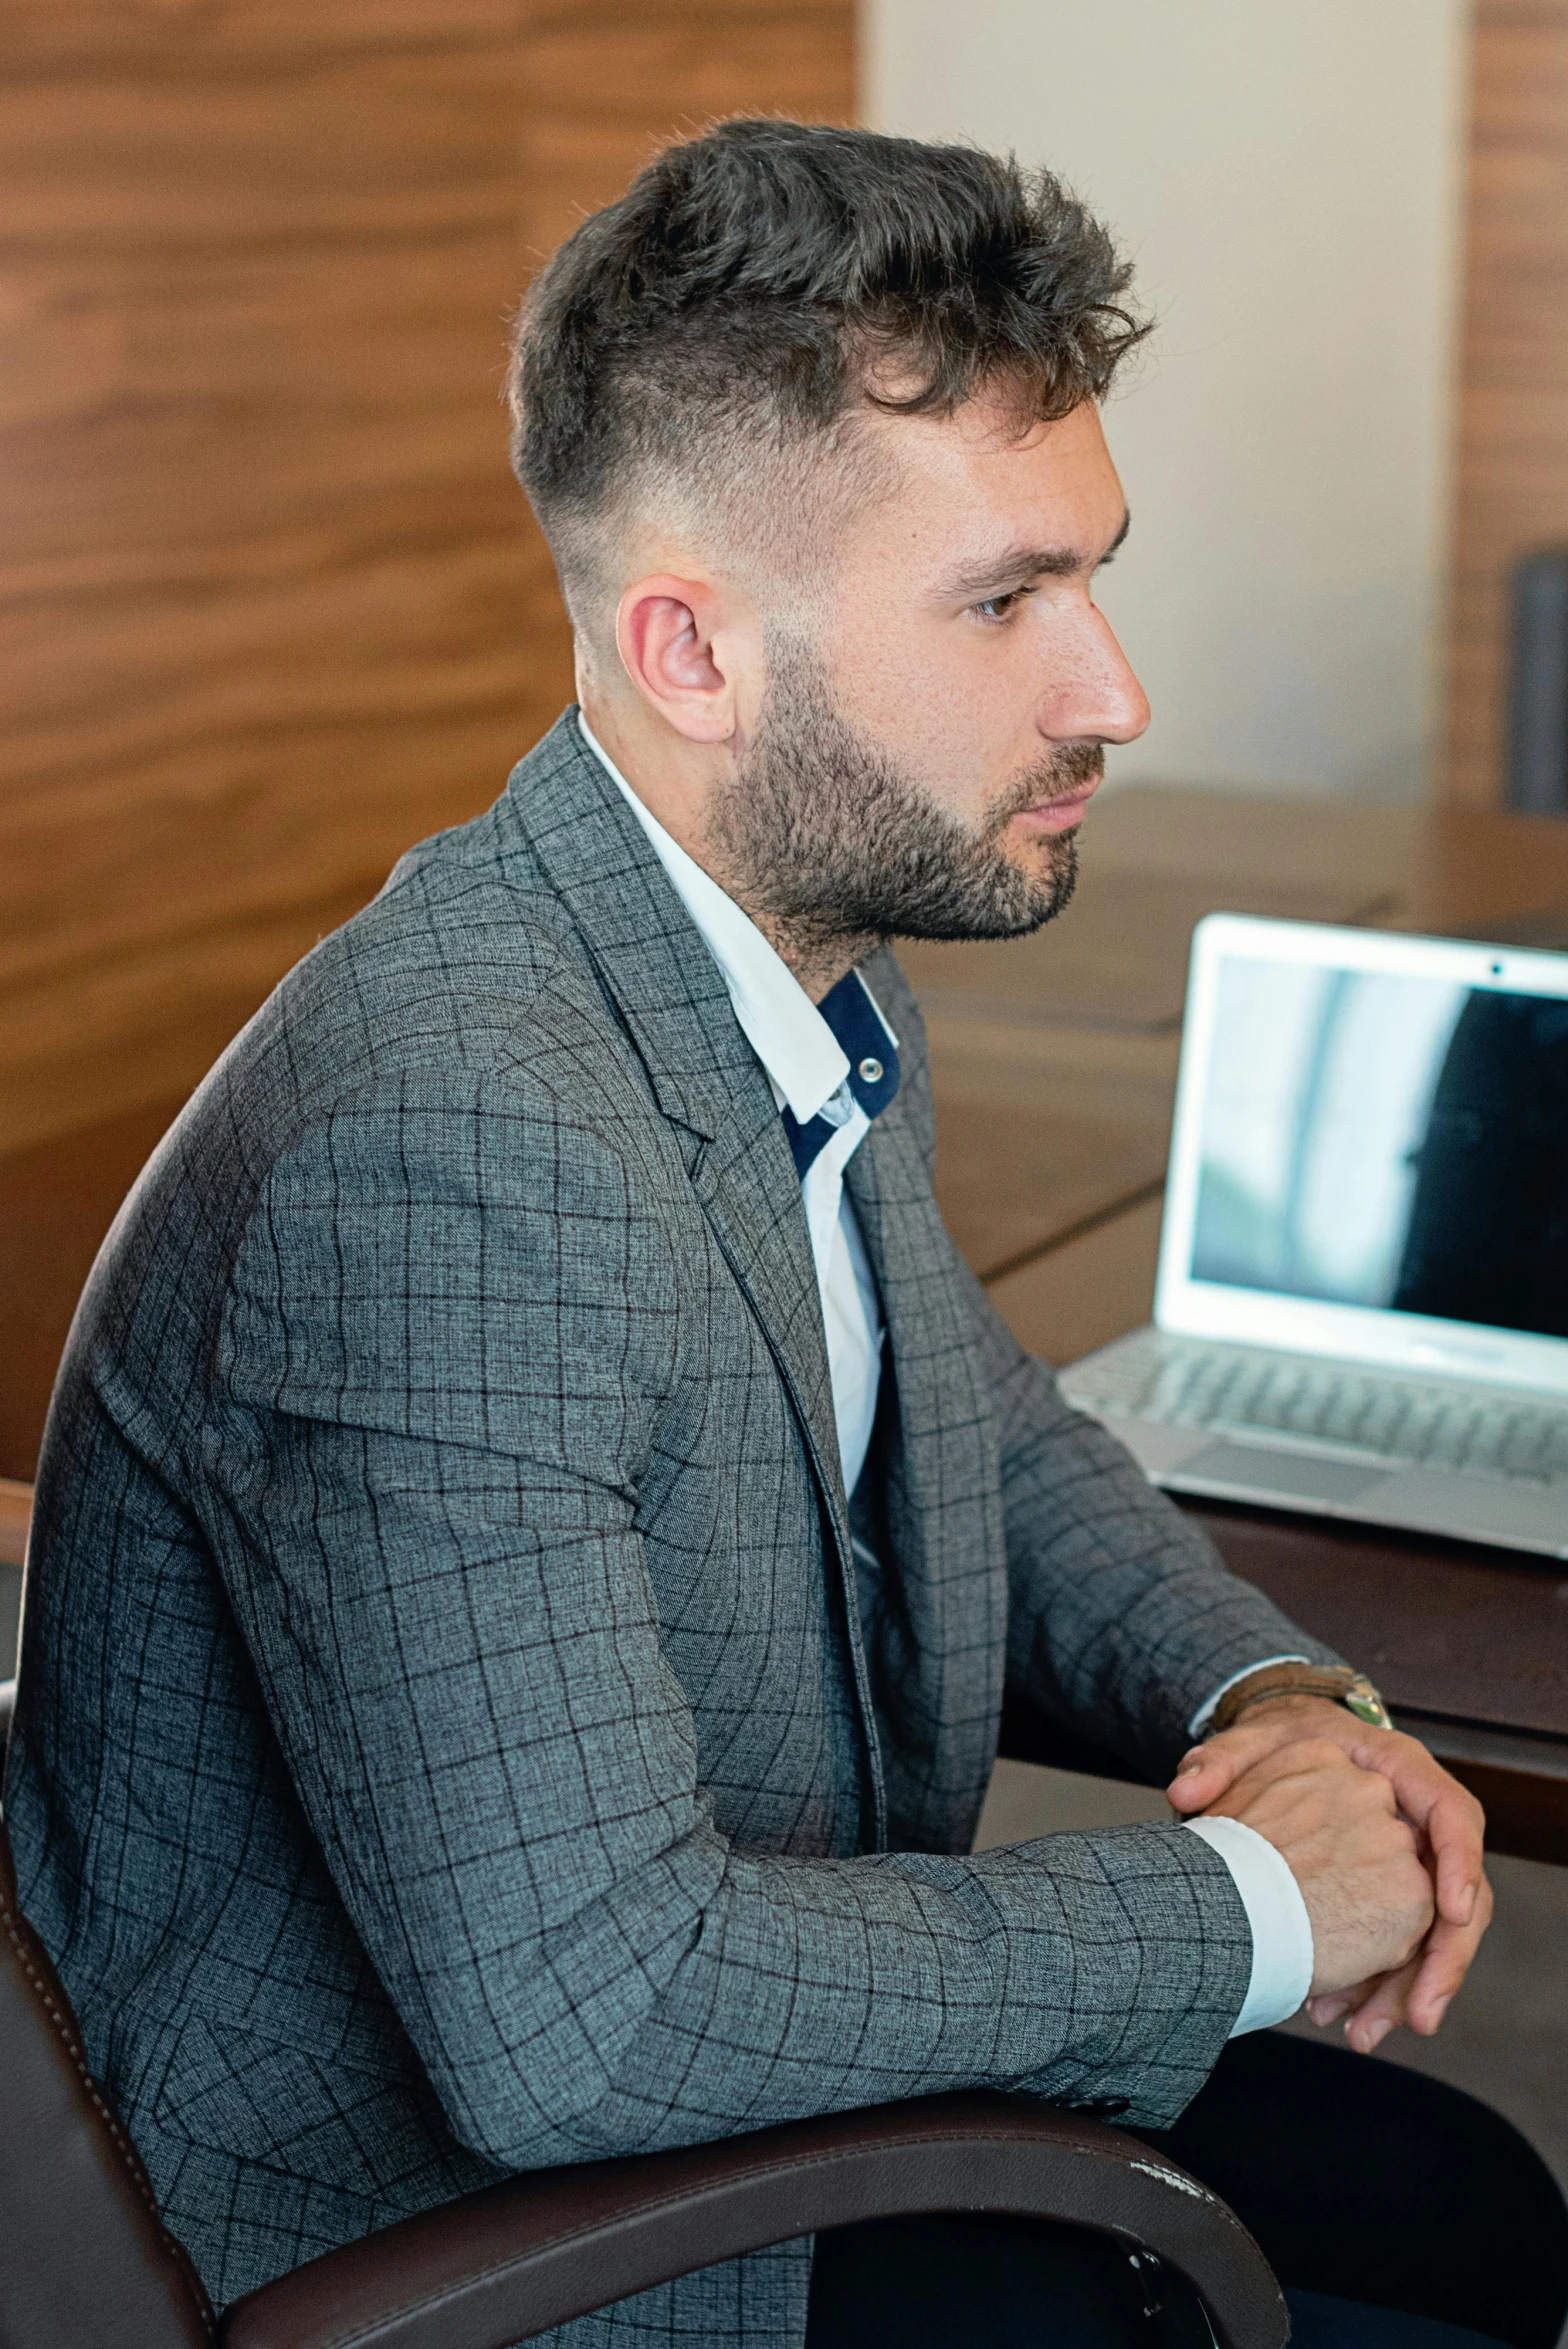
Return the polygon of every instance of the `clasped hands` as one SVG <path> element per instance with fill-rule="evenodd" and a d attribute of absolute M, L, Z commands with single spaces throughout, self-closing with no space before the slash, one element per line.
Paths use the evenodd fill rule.
<path fill-rule="evenodd" d="M 1483 1867 L 1484 1816 L 1480 1806 L 1413 1737 L 1363 1724 L 1347 1709 L 1321 1697 L 1297 1695 L 1260 1700 L 1228 1729 L 1188 1752 L 1167 1792 L 1173 1808 L 1188 1818 L 1204 1813 L 1235 1817 L 1265 1837 L 1286 1859 L 1302 1892 L 1314 1938 L 1314 1970 L 1305 2012 L 1321 2027 L 1345 2018 L 1345 2037 L 1358 2052 L 1369 2053 L 1401 2021 L 1425 2036 L 1436 2031 L 1490 1921 L 1493 1897 Z"/>

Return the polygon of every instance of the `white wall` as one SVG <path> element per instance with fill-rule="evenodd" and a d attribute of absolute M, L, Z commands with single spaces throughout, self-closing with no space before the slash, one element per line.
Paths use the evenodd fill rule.
<path fill-rule="evenodd" d="M 972 140 L 1054 168 L 1118 231 L 1161 322 L 1155 344 L 1106 416 L 1135 519 L 1131 542 L 1104 579 L 1102 600 L 1147 686 L 1156 716 L 1143 743 L 1114 760 L 1116 776 L 1321 787 L 1386 798 L 1417 795 L 1430 781 L 1439 711 L 1439 652 L 1448 510 L 1450 410 L 1469 10 L 1461 0 L 863 0 L 867 118 L 884 129 Z"/>

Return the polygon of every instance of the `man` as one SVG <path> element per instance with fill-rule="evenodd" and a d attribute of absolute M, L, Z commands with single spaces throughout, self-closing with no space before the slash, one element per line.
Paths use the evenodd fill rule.
<path fill-rule="evenodd" d="M 1310 2005 L 1365 2050 L 1399 2020 L 1434 2030 L 1488 1919 L 1477 1808 L 1417 1746 L 1362 1718 L 1376 1698 L 1243 1584 L 1014 1343 L 947 1241 L 930 1194 L 931 1102 L 919 1017 L 886 940 L 1024 933 L 1063 904 L 1104 745 L 1139 734 L 1145 702 L 1090 593 L 1126 522 L 1095 408 L 1137 330 L 1107 237 L 1057 186 L 973 153 L 776 123 L 734 123 L 664 155 L 543 272 L 517 336 L 518 469 L 553 546 L 579 641 L 580 697 L 486 816 L 406 857 L 376 903 L 303 962 L 228 1052 L 149 1166 L 95 1270 L 64 1364 L 43 1465 L 8 1807 L 27 1899 L 177 2229 L 221 2302 L 317 2251 L 511 2170 L 669 2145 L 883 2099 L 989 2083 L 1173 2125 L 1234 2037 Z M 778 2247 L 565 2328 L 562 2345 L 879 2338 L 858 2297 L 887 2240 Z M 1161 1779 L 1192 1820 L 970 1854 L 1006 1676 L 1041 1706 Z M 965 2292 L 946 2337 L 1098 2339 L 1120 2292 L 1071 2240 L 996 2248 L 951 2225 L 898 2248 Z M 1511 2139 L 1516 2208 L 1551 2194 Z M 1298 2118 L 1252 2110 L 1265 2139 Z"/>

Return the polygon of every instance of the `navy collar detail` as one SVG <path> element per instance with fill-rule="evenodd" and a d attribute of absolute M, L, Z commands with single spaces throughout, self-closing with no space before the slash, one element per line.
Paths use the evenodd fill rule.
<path fill-rule="evenodd" d="M 870 1122 L 889 1106 L 897 1094 L 900 1078 L 898 1054 L 889 1032 L 858 972 L 850 971 L 816 1006 L 849 1061 L 847 1086 L 852 1099 Z M 802 1124 L 787 1107 L 780 1112 L 799 1176 L 802 1180 L 841 1122 L 820 1113 Z"/>

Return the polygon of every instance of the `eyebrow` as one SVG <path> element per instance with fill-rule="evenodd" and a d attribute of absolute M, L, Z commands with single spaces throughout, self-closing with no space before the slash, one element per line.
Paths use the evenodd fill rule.
<path fill-rule="evenodd" d="M 1065 546 L 1044 549 L 1015 545 L 978 564 L 951 575 L 937 592 L 943 600 L 955 597 L 967 600 L 999 593 L 1043 577 L 1068 577 L 1109 561 L 1123 544 L 1130 528 L 1130 511 L 1124 511 L 1120 527 L 1103 554 L 1096 559 L 1077 548 Z"/>

